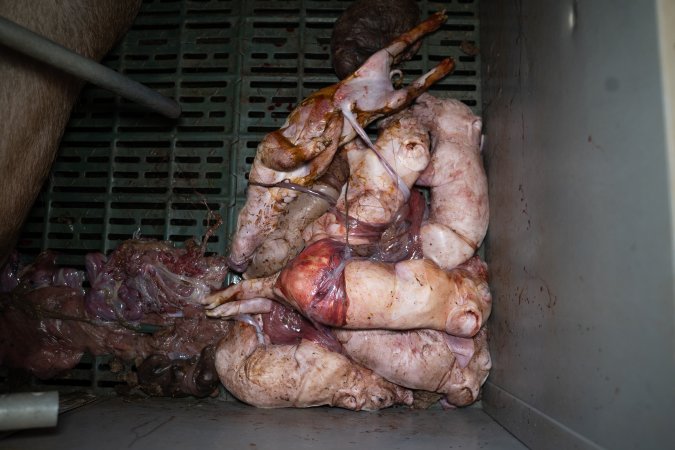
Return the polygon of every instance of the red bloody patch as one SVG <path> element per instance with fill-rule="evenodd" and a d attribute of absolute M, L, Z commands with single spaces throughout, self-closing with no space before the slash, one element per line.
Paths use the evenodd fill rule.
<path fill-rule="evenodd" d="M 408 205 L 409 207 L 406 219 L 410 222 L 409 236 L 410 242 L 410 251 L 409 257 L 412 259 L 417 259 L 421 258 L 423 254 L 422 245 L 420 234 L 421 225 L 426 207 L 425 199 L 421 192 L 416 189 L 411 191 L 411 195 Z"/>
<path fill-rule="evenodd" d="M 285 267 L 276 282 L 276 286 L 292 304 L 308 318 L 325 325 L 332 326 L 343 326 L 346 322 L 346 315 L 349 303 L 345 290 L 343 244 L 329 239 L 323 239 L 309 246 Z"/>
<path fill-rule="evenodd" d="M 336 352 L 341 352 L 341 345 L 333 335 L 330 329 L 320 324 L 315 325 L 296 311 L 279 303 L 274 302 L 270 313 L 262 315 L 263 321 L 263 327 L 265 334 L 269 336 L 272 344 L 278 344 L 295 345 L 299 344 L 302 339 L 308 340 L 322 346 L 327 349 Z"/>
<path fill-rule="evenodd" d="M 486 282 L 488 281 L 488 268 L 486 263 L 479 258 L 479 256 L 475 255 L 465 262 L 457 267 L 457 269 L 463 270 L 469 273 L 469 275 L 476 278 L 481 281 Z"/>

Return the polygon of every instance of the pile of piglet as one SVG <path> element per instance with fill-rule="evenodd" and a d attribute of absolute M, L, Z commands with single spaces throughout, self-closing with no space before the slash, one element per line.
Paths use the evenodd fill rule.
<path fill-rule="evenodd" d="M 452 69 L 452 60 L 446 60 L 406 87 L 394 89 L 390 76 L 392 65 L 424 36 L 438 28 L 446 19 L 438 12 L 367 59 L 356 71 L 336 84 L 313 93 L 292 112 L 283 127 L 267 135 L 260 143 L 250 172 L 247 199 L 239 215 L 228 258 L 230 268 L 242 274 L 243 280 L 202 299 L 209 316 L 237 320 L 216 349 L 216 367 L 222 384 L 235 396 L 246 403 L 265 408 L 328 405 L 357 410 L 373 410 L 397 404 L 426 406 L 439 400 L 446 407 L 464 406 L 476 402 L 491 365 L 484 325 L 492 309 L 486 264 L 475 255 L 485 235 L 488 223 L 487 183 L 480 152 L 481 122 L 461 101 L 436 98 L 423 92 Z M 376 121 L 378 137 L 373 144 L 363 127 Z M 418 188 L 428 190 L 429 208 Z M 277 333 L 274 321 L 291 333 Z"/>
<path fill-rule="evenodd" d="M 464 103 L 424 93 L 436 82 L 452 71 L 454 62 L 448 58 L 404 88 L 393 88 L 392 66 L 413 55 L 423 37 L 439 28 L 447 18 L 441 11 L 391 41 L 340 82 L 311 94 L 292 111 L 283 127 L 266 135 L 259 146 L 250 172 L 246 203 L 239 215 L 228 256 L 206 256 L 204 243 L 188 242 L 182 249 L 165 242 L 133 239 L 122 244 L 109 255 L 91 254 L 86 257 L 86 272 L 56 267 L 54 254 L 45 253 L 25 268 L 13 258 L 0 275 L 0 364 L 24 368 L 41 377 L 50 377 L 76 365 L 85 351 L 94 355 L 111 354 L 138 366 L 135 383 L 152 395 L 211 395 L 219 383 L 241 401 L 264 408 L 329 405 L 355 410 L 374 410 L 399 404 L 426 407 L 439 401 L 445 407 L 467 406 L 477 400 L 491 366 L 485 323 L 492 309 L 486 265 L 476 254 L 488 227 L 487 183 L 480 152 L 481 122 Z M 241 274 L 241 280 L 222 289 L 228 271 Z M 377 128 L 377 139 L 372 143 L 364 128 L 373 122 Z"/>

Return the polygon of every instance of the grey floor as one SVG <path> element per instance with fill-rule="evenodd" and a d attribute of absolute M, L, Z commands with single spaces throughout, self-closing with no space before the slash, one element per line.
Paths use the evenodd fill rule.
<path fill-rule="evenodd" d="M 0 440 L 0 449 L 70 449 L 125 449 L 162 450 L 182 448 L 203 450 L 228 448 L 239 449 L 342 449 L 357 448 L 361 450 L 393 449 L 521 449 L 526 448 L 479 408 L 474 407 L 457 410 L 412 410 L 405 408 L 392 408 L 376 412 L 354 412 L 333 408 L 266 410 L 249 407 L 236 402 L 216 400 L 174 399 L 129 399 L 111 396 L 62 414 L 57 428 L 46 430 L 29 430 L 18 432 Z"/>

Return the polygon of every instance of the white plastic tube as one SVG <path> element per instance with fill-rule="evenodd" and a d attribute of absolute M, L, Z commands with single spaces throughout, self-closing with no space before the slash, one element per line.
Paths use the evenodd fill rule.
<path fill-rule="evenodd" d="M 0 395 L 0 431 L 18 430 L 22 429 L 52 427 L 56 426 L 58 417 L 59 403 L 59 396 L 57 391 L 44 392 L 14 393 Z"/>

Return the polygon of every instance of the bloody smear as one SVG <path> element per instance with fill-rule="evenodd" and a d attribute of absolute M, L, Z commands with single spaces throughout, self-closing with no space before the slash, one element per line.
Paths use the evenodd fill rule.
<path fill-rule="evenodd" d="M 313 324 L 307 319 L 296 311 L 279 303 L 274 302 L 270 313 L 262 315 L 264 333 L 269 336 L 272 344 L 294 345 L 298 345 L 302 339 L 308 340 L 324 347 L 329 350 L 337 352 L 341 352 L 341 345 L 338 340 L 334 337 L 330 329 L 320 324 Z"/>
<path fill-rule="evenodd" d="M 346 322 L 346 316 L 349 302 L 345 290 L 344 268 L 345 264 L 344 252 L 345 244 L 329 239 L 323 239 L 309 246 L 287 265 L 281 272 L 277 281 L 276 286 L 285 296 L 292 303 L 308 318 L 322 324 L 330 326 L 343 326 Z"/>

